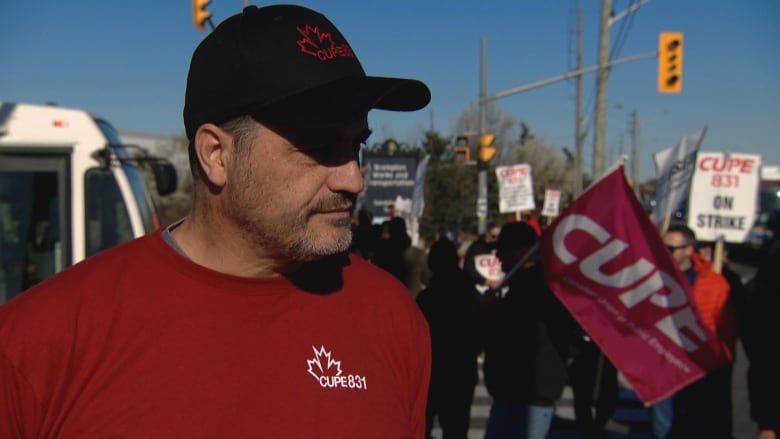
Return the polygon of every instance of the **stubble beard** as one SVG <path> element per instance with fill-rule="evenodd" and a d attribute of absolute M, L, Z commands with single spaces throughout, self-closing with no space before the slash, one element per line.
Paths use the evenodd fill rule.
<path fill-rule="evenodd" d="M 282 203 L 268 202 L 273 198 L 267 185 L 254 179 L 254 169 L 244 163 L 242 169 L 241 183 L 253 182 L 253 184 L 239 184 L 231 190 L 228 203 L 234 219 L 247 240 L 257 247 L 281 261 L 298 262 L 309 262 L 349 250 L 352 237 L 349 219 L 337 220 L 317 218 L 317 214 L 354 201 L 347 195 L 337 195 L 328 200 L 322 200 L 295 211 Z M 327 232 L 319 232 L 317 228 L 327 227 Z"/>
<path fill-rule="evenodd" d="M 302 231 L 292 242 L 291 251 L 297 255 L 308 256 L 308 261 L 347 251 L 351 244 L 352 239 L 351 226 L 349 218 L 336 220 L 330 219 L 317 218 L 317 214 L 335 209 L 343 208 L 354 203 L 354 197 L 346 194 L 336 194 L 326 200 L 321 200 L 310 206 L 307 210 L 300 212 L 296 216 L 298 223 L 296 229 Z M 327 235 L 335 234 L 334 237 L 318 235 L 316 231 L 309 229 L 316 226 L 315 222 L 326 222 Z"/>

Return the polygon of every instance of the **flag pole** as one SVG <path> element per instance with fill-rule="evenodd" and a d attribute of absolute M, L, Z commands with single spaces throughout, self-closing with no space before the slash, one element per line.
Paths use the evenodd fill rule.
<path fill-rule="evenodd" d="M 539 246 L 538 243 L 533 245 L 523 257 L 512 267 L 510 271 L 505 274 L 501 282 L 495 290 L 501 290 L 507 284 L 509 279 L 532 257 L 535 256 L 538 251 Z"/>
<path fill-rule="evenodd" d="M 723 235 L 719 235 L 716 241 L 714 246 L 711 267 L 714 272 L 721 274 L 724 261 L 724 239 Z"/>
<path fill-rule="evenodd" d="M 668 212 L 664 215 L 660 230 L 660 235 L 664 235 L 668 229 L 671 221 L 671 216 Z"/>

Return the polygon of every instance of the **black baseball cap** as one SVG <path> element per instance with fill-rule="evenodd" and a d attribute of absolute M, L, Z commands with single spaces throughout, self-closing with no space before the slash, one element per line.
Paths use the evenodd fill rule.
<path fill-rule="evenodd" d="M 259 121 L 284 126 L 321 128 L 340 124 L 364 115 L 371 109 L 414 111 L 424 107 L 430 102 L 430 90 L 423 82 L 412 79 L 367 76 L 351 47 L 339 30 L 321 13 L 297 5 L 273 5 L 263 7 L 249 6 L 220 23 L 198 46 L 193 54 L 188 75 L 183 116 L 187 137 L 192 139 L 199 126 L 205 123 L 222 123 L 242 115 L 250 115 Z"/>

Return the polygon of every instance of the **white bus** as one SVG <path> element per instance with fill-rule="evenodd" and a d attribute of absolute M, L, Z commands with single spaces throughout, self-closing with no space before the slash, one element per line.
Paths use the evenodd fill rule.
<path fill-rule="evenodd" d="M 49 276 L 102 250 L 150 232 L 160 226 L 149 187 L 154 187 L 161 196 L 176 190 L 176 171 L 168 161 L 151 156 L 141 149 L 121 144 L 114 128 L 106 121 L 83 110 L 63 108 L 55 106 L 0 102 L 0 304 Z M 145 175 L 154 175 L 147 182 Z"/>

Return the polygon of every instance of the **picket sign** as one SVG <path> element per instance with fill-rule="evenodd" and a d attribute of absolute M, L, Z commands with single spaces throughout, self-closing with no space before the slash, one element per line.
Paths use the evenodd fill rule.
<path fill-rule="evenodd" d="M 697 241 L 715 241 L 722 238 L 725 242 L 741 243 L 746 240 L 755 221 L 758 193 L 760 181 L 761 156 L 754 154 L 711 152 L 699 151 L 691 185 L 691 194 L 689 198 L 688 225 L 696 234 Z"/>
<path fill-rule="evenodd" d="M 541 214 L 544 216 L 553 217 L 558 216 L 559 212 L 560 205 L 561 191 L 553 189 L 545 189 L 545 195 L 544 202 Z"/>
<path fill-rule="evenodd" d="M 535 209 L 534 191 L 533 186 L 531 165 L 527 164 L 518 164 L 509 166 L 498 166 L 495 170 L 498 182 L 499 194 L 499 213 L 505 213 L 518 212 Z"/>

